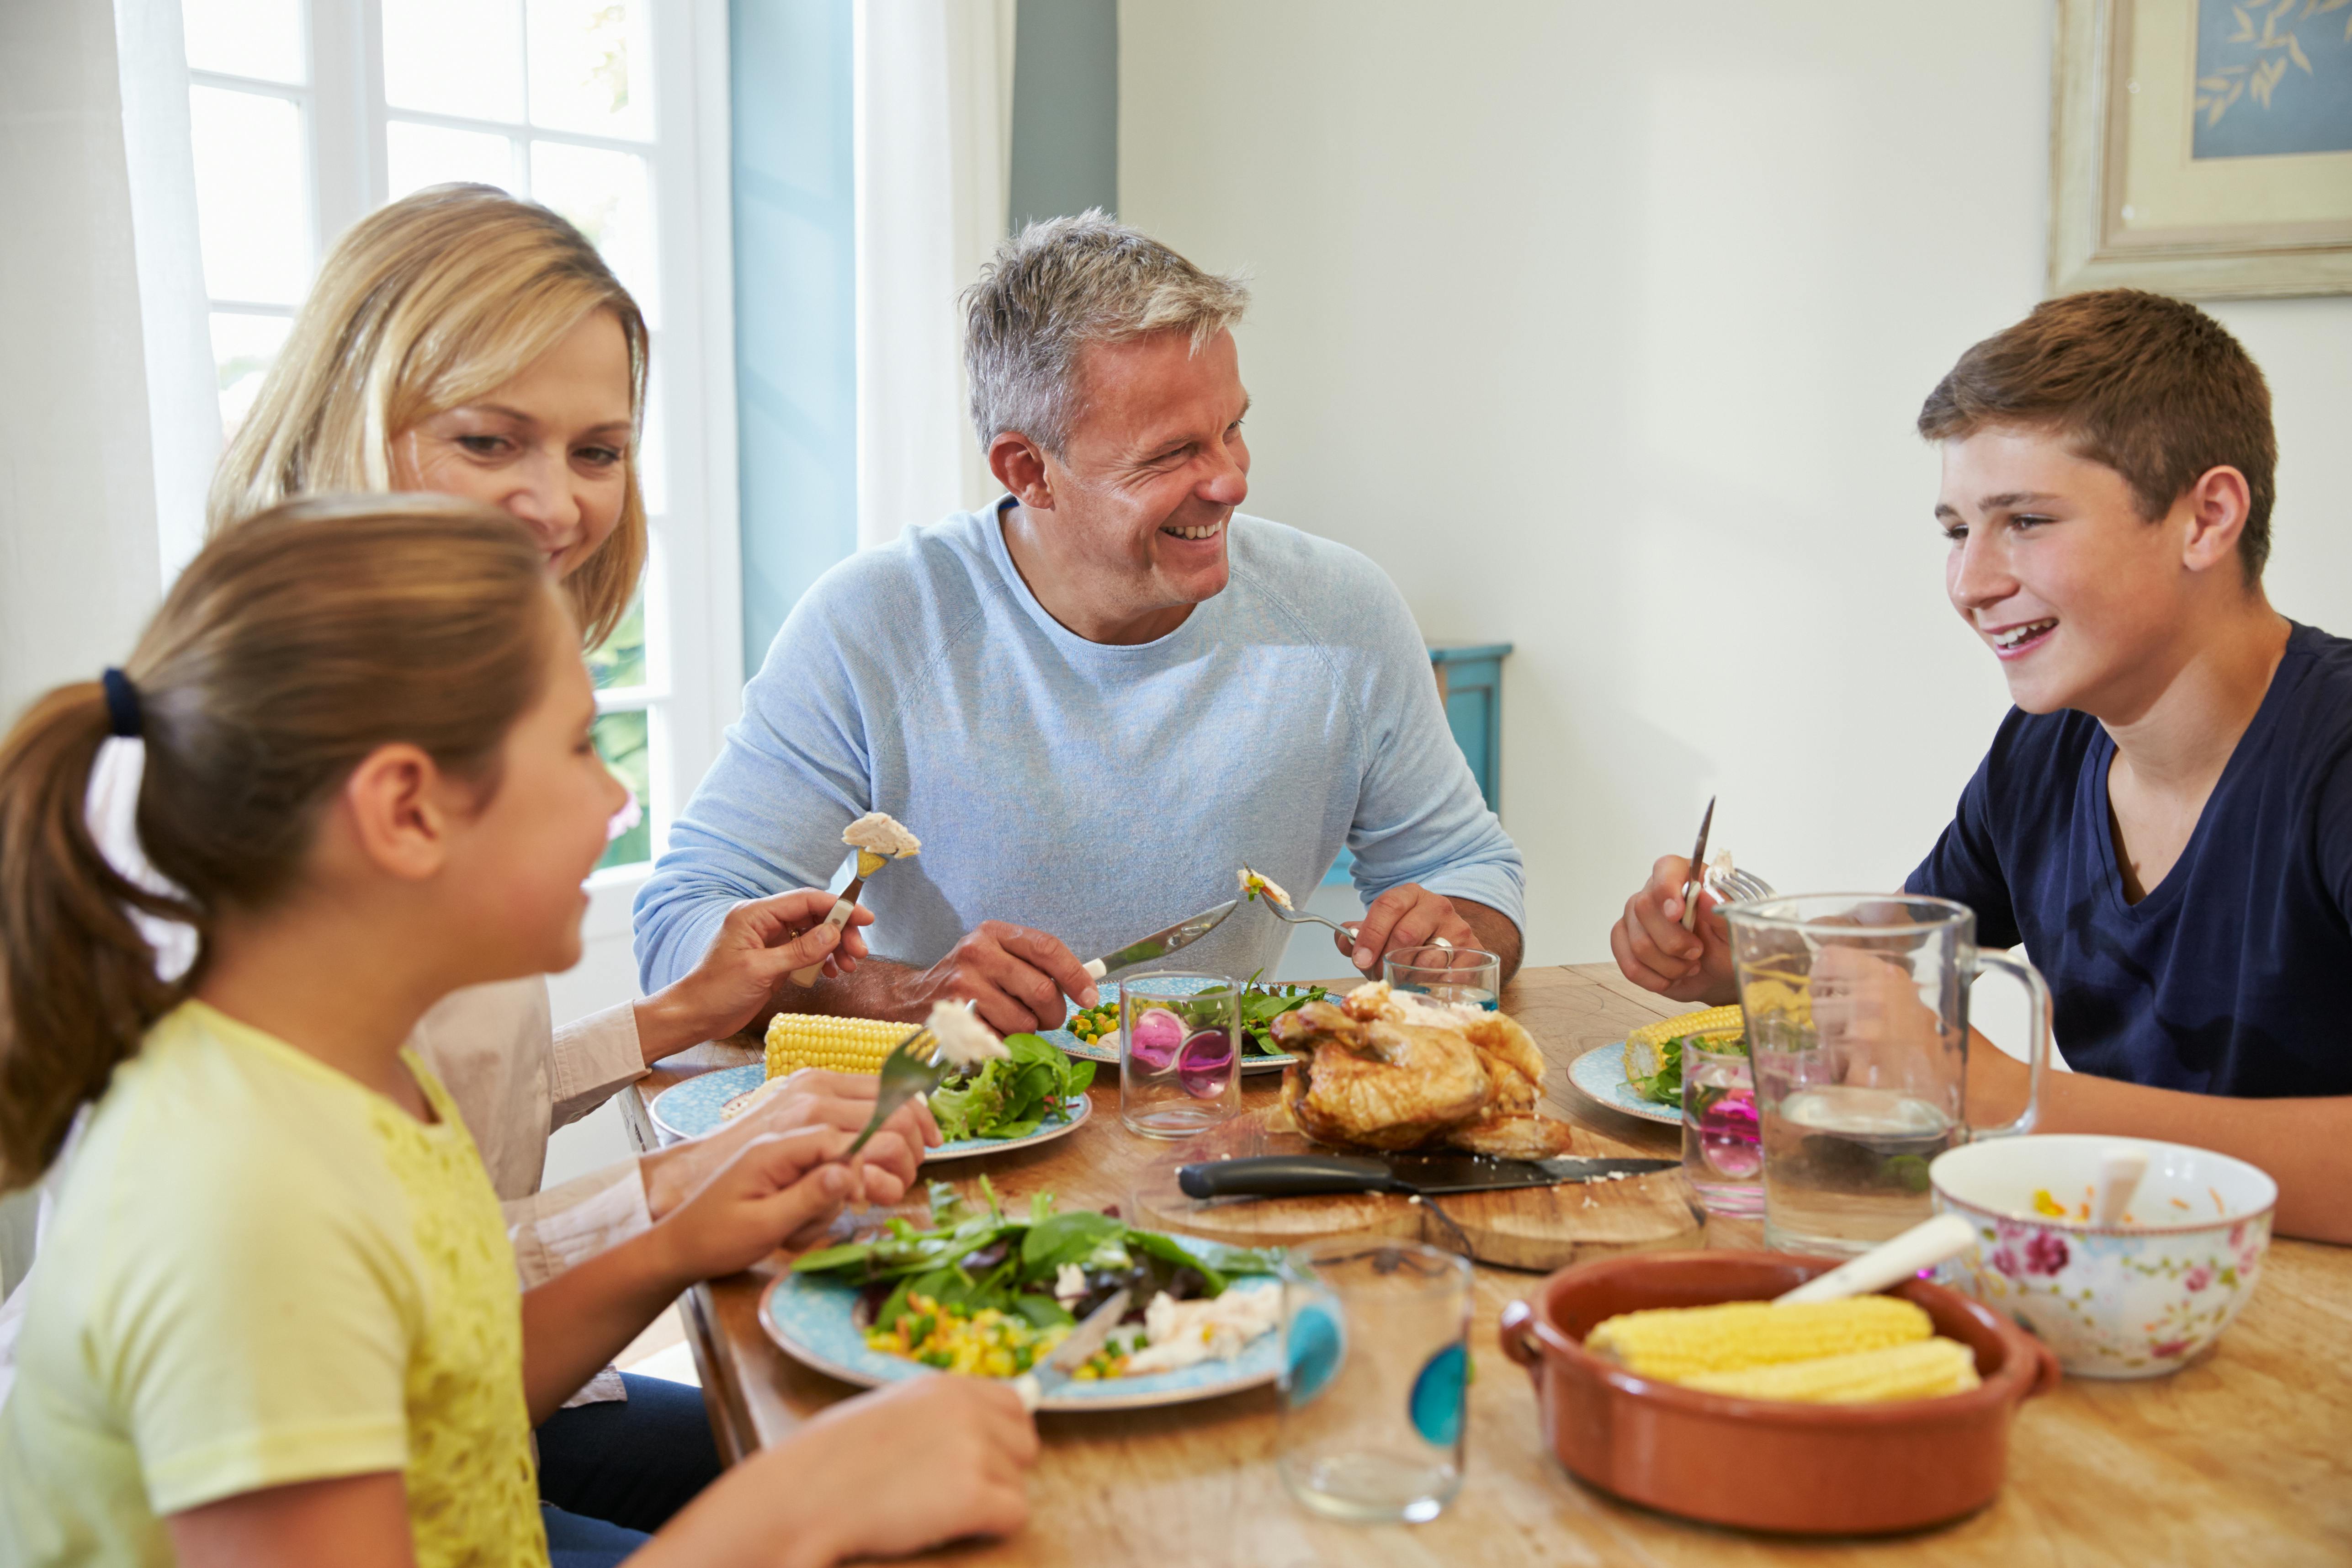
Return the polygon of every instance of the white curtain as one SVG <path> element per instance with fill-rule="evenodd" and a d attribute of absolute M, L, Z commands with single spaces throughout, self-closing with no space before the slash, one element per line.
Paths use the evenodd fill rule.
<path fill-rule="evenodd" d="M 858 540 L 861 549 L 891 542 L 907 526 L 986 503 L 998 492 L 969 422 L 959 297 L 1004 235 L 1008 201 L 1015 0 L 858 0 L 854 30 L 856 298 Z"/>
<path fill-rule="evenodd" d="M 199 239 L 184 36 L 179 0 L 114 0 L 126 168 L 142 318 L 141 333 L 154 471 L 157 530 L 163 582 L 167 586 L 201 547 L 205 499 L 224 442 Z"/>
<path fill-rule="evenodd" d="M 10 321 L 0 359 L 0 427 L 8 431 L 9 460 L 0 464 L 0 726 L 49 686 L 89 679 L 126 657 L 177 563 L 178 537 L 196 530 L 219 436 L 194 223 L 177 0 L 0 0 L 0 294 Z M 0 1199 L 0 1293 L 16 1284 L 32 1256 L 34 1193 Z M 185 198 L 175 206 L 142 163 L 169 164 L 175 145 Z"/>

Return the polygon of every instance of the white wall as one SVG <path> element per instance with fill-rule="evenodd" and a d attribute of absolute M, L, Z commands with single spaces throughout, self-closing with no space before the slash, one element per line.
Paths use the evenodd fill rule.
<path fill-rule="evenodd" d="M 1965 346 L 2025 313 L 2042 291 L 2051 20 L 2045 0 L 1910 8 L 1849 0 L 1703 0 L 1671 7 L 1502 0 L 1445 6 L 1393 0 L 1127 0 L 1121 10 L 1120 213 L 1208 267 L 1250 269 L 1257 300 L 1241 339 L 1254 461 L 1250 510 L 1352 543 L 1391 571 L 1432 638 L 1507 640 L 1503 816 L 1529 859 L 1529 957 L 1544 963 L 1605 959 L 1607 926 L 1657 854 L 1685 852 L 1706 795 L 1721 792 L 1715 839 L 1785 889 L 1893 885 L 1926 853 L 2007 704 L 1995 665 L 1957 622 L 1941 592 L 1942 542 L 1930 520 L 1937 460 L 1910 430 L 1920 400 Z M 2352 490 L 2352 299 L 2217 306 L 2273 377 L 2284 453 L 2272 592 L 2287 613 L 2352 632 L 2352 547 L 2340 500 Z"/>

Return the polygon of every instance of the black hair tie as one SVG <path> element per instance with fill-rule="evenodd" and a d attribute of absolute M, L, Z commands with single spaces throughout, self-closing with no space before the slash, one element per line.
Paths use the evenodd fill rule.
<path fill-rule="evenodd" d="M 104 670 L 101 679 L 110 718 L 110 734 L 116 737 L 137 738 L 142 733 L 142 711 L 137 690 L 121 668 L 110 667 Z"/>

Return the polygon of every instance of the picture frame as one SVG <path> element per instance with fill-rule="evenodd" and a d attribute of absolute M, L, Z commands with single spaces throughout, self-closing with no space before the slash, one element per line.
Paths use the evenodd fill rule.
<path fill-rule="evenodd" d="M 2053 160 L 2048 289 L 2052 296 L 2095 288 L 2133 287 L 2198 300 L 2352 292 L 2352 0 L 2058 0 L 2053 68 Z"/>

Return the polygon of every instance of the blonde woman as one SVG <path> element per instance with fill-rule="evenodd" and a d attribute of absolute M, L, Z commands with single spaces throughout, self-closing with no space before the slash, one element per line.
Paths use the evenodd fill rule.
<path fill-rule="evenodd" d="M 584 237 L 553 212 L 483 185 L 447 185 L 414 194 L 361 220 L 336 243 L 248 416 L 222 458 L 207 508 L 213 533 L 289 499 L 332 492 L 441 491 L 496 505 L 530 527 L 594 647 L 625 615 L 646 555 L 646 520 L 635 463 L 647 372 L 648 334 L 638 307 Z M 649 1224 L 676 1205 L 750 1136 L 802 1126 L 862 1127 L 872 1107 L 873 1080 L 815 1073 L 725 1134 L 540 1191 L 549 1132 L 589 1112 L 659 1058 L 751 1024 L 815 933 L 832 897 L 811 889 L 738 904 L 696 971 L 654 994 L 555 1028 L 541 978 L 460 991 L 426 1015 L 413 1041 L 455 1095 L 506 1209 L 525 1284 L 534 1285 Z M 696 1390 L 605 1371 L 539 1431 L 543 1496 L 554 1508 L 651 1531 L 717 1473 L 718 1460 Z M 938 1131 L 917 1107 L 866 1146 L 863 1195 L 896 1203 Z M 854 925 L 826 958 L 827 974 L 851 971 L 866 950 Z"/>

